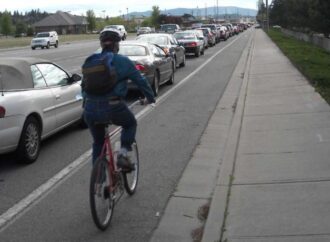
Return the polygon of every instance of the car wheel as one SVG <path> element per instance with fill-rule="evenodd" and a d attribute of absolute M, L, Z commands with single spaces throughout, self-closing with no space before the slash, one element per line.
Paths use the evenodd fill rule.
<path fill-rule="evenodd" d="M 159 87 L 159 75 L 157 71 L 156 71 L 154 75 L 152 86 L 152 89 L 154 93 L 155 98 L 157 95 L 158 97 Z"/>
<path fill-rule="evenodd" d="M 173 85 L 174 83 L 174 76 L 175 68 L 173 63 L 172 68 L 172 74 L 170 78 L 167 83 L 169 85 Z"/>
<path fill-rule="evenodd" d="M 50 47 L 50 43 L 48 41 L 46 48 L 49 49 Z"/>
<path fill-rule="evenodd" d="M 56 41 L 55 48 L 58 48 L 58 41 Z"/>
<path fill-rule="evenodd" d="M 32 50 L 35 50 L 35 47 L 31 47 Z"/>
<path fill-rule="evenodd" d="M 200 55 L 200 48 L 196 48 L 195 55 L 195 57 L 199 57 Z"/>
<path fill-rule="evenodd" d="M 204 55 L 204 49 L 205 51 L 204 47 L 201 52 L 201 55 Z"/>
<path fill-rule="evenodd" d="M 183 60 L 181 64 L 180 62 L 180 67 L 184 67 L 186 64 L 186 58 L 184 53 L 183 58 Z"/>
<path fill-rule="evenodd" d="M 33 162 L 37 159 L 38 156 L 40 151 L 41 137 L 41 130 L 40 125 L 36 118 L 35 118 L 31 116 L 29 117 L 28 117 L 24 124 L 17 150 L 17 154 L 18 160 L 20 163 L 29 164 Z"/>

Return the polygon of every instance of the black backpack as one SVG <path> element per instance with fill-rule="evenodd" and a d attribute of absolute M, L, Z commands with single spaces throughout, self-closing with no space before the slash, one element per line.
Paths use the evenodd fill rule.
<path fill-rule="evenodd" d="M 110 92 L 113 88 L 117 82 L 117 77 L 115 69 L 112 64 L 113 54 L 109 55 L 104 55 L 101 53 L 96 53 L 91 55 L 87 58 L 82 66 L 82 70 L 83 78 L 81 86 L 82 86 L 82 90 L 88 94 L 98 95 L 102 95 Z M 106 64 L 110 62 L 110 67 Z"/>

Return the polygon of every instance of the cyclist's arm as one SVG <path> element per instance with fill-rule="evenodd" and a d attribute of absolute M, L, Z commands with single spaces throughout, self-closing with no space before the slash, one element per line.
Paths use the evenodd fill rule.
<path fill-rule="evenodd" d="M 132 61 L 130 61 L 127 57 L 127 78 L 134 82 L 146 97 L 149 103 L 155 103 L 155 100 L 154 95 L 149 83 L 140 73 L 135 67 Z"/>

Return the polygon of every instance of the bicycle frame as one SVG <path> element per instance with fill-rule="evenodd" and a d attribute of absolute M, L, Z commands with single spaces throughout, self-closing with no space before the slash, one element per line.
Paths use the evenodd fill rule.
<path fill-rule="evenodd" d="M 117 179 L 116 175 L 117 167 L 116 167 L 114 158 L 113 151 L 111 143 L 110 135 L 109 134 L 108 127 L 105 127 L 106 131 L 105 133 L 104 142 L 100 156 L 102 157 L 106 157 L 108 164 L 109 174 L 111 177 L 111 181 L 110 192 L 114 191 L 116 189 L 117 183 Z"/>

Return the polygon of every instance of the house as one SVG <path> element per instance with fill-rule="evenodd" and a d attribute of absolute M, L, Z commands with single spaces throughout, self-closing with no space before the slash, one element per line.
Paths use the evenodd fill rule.
<path fill-rule="evenodd" d="M 35 23 L 32 25 L 35 29 L 35 32 L 55 31 L 59 34 L 77 34 L 86 33 L 87 31 L 87 26 L 88 24 L 86 18 L 83 16 L 72 15 L 66 12 L 58 11 L 57 12 L 48 16 L 40 21 Z"/>

